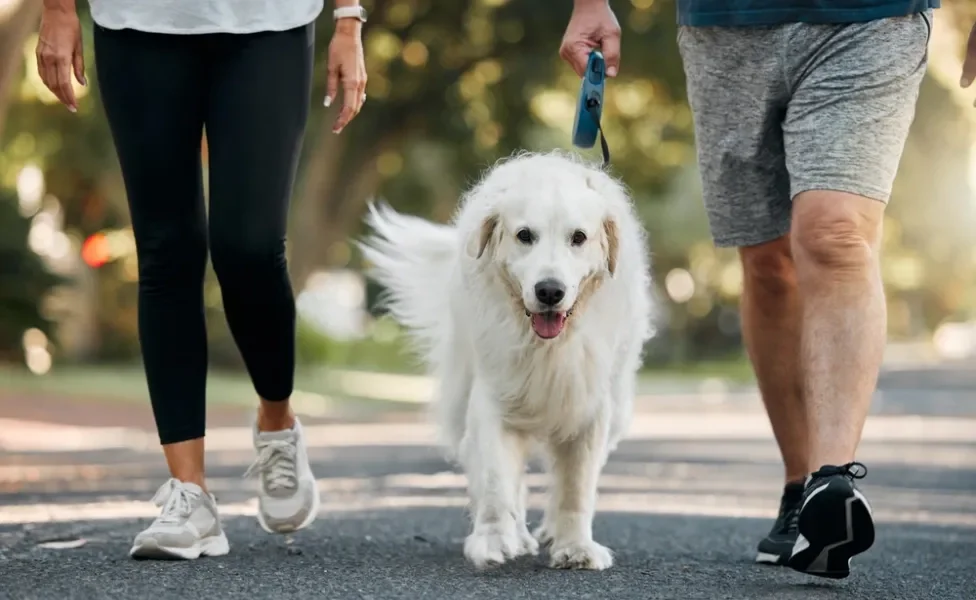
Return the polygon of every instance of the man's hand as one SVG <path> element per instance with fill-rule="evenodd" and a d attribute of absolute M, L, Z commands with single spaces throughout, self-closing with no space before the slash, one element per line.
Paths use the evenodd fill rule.
<path fill-rule="evenodd" d="M 619 70 L 621 29 L 618 22 L 607 0 L 575 0 L 572 16 L 565 32 L 560 49 L 560 56 L 569 63 L 581 78 L 584 74 L 591 50 L 599 48 L 602 52 L 607 66 L 606 75 L 613 78 Z"/>
<path fill-rule="evenodd" d="M 337 96 L 340 85 L 343 91 L 343 106 L 333 126 L 332 132 L 338 134 L 358 114 L 366 98 L 365 92 L 367 77 L 361 35 L 361 22 L 355 19 L 348 18 L 337 21 L 336 28 L 329 46 L 327 92 L 324 104 L 327 108 Z"/>
<path fill-rule="evenodd" d="M 87 85 L 84 62 L 80 25 L 73 0 L 47 0 L 42 13 L 36 55 L 39 75 L 46 86 L 71 112 L 77 112 L 77 101 L 72 84 L 72 73 L 82 85 Z"/>
<path fill-rule="evenodd" d="M 976 24 L 975 22 L 969 36 L 960 84 L 964 88 L 968 88 L 976 78 Z M 976 106 L 976 101 L 973 105 Z"/>

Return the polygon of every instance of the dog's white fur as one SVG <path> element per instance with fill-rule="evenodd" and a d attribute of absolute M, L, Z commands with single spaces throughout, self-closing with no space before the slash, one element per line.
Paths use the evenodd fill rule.
<path fill-rule="evenodd" d="M 598 477 L 608 456 L 627 429 L 643 344 L 651 336 L 651 294 L 645 235 L 624 187 L 605 173 L 567 154 L 521 154 L 497 164 L 464 198 L 452 225 L 441 225 L 397 213 L 384 206 L 372 206 L 367 220 L 374 232 L 360 245 L 371 265 L 370 276 L 387 288 L 387 307 L 405 328 L 439 384 L 434 406 L 447 454 L 465 467 L 474 526 L 464 545 L 465 556 L 480 568 L 525 554 L 536 554 L 540 543 L 549 544 L 552 567 L 602 569 L 612 566 L 612 552 L 592 539 L 592 529 Z M 552 479 L 548 509 L 534 537 L 527 531 L 525 463 L 538 444 L 545 451 Z M 534 333 L 527 313 L 543 310 L 533 291 L 537 281 L 554 278 L 566 285 L 566 296 L 557 309 L 572 310 L 560 335 L 545 340 Z M 527 226 L 537 239 L 528 245 L 515 236 Z M 588 239 L 578 246 L 570 242 L 575 231 L 583 231 Z"/>

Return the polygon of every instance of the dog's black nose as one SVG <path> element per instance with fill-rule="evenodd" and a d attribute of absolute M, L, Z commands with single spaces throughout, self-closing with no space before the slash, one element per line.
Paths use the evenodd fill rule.
<path fill-rule="evenodd" d="M 547 306 L 555 306 L 565 297 L 565 286 L 560 282 L 554 279 L 546 279 L 539 282 L 535 285 L 535 294 L 540 303 Z"/>

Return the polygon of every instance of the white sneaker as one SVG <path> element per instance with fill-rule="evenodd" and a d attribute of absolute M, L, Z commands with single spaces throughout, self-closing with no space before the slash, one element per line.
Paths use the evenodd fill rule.
<path fill-rule="evenodd" d="M 316 519 L 320 504 L 319 491 L 310 467 L 302 427 L 297 417 L 292 429 L 272 432 L 260 432 L 254 426 L 253 441 L 257 456 L 253 464 L 249 467 L 244 476 L 259 475 L 258 506 L 257 518 L 262 528 L 269 533 L 289 533 L 306 527 Z"/>
<path fill-rule="evenodd" d="M 229 553 L 229 544 L 221 526 L 214 496 L 206 493 L 196 484 L 182 482 L 176 479 L 170 479 L 157 490 L 152 501 L 163 510 L 149 527 L 137 535 L 130 551 L 130 557 L 146 559 L 195 559 L 201 556 L 221 556 Z"/>

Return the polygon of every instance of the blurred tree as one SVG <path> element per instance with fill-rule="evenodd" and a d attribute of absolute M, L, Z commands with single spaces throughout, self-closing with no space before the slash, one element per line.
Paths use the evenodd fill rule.
<path fill-rule="evenodd" d="M 543 149 L 568 146 L 579 81 L 556 54 L 572 3 L 543 3 L 520 0 L 484 0 L 436 4 L 430 0 L 376 0 L 364 3 L 373 15 L 364 34 L 369 79 L 367 104 L 355 122 L 340 136 L 331 135 L 331 115 L 319 113 L 308 137 L 309 154 L 294 212 L 292 271 L 298 289 L 316 266 L 344 266 L 352 257 L 345 237 L 356 232 L 366 199 L 379 194 L 401 209 L 445 219 L 451 214 L 460 192 L 493 161 L 520 148 Z M 690 158 L 691 122 L 684 100 L 682 69 L 673 45 L 675 31 L 673 2 L 634 1 L 616 7 L 624 29 L 622 74 L 609 85 L 605 120 L 615 168 L 647 200 L 664 186 L 672 170 Z M 319 44 L 324 50 L 331 32 L 329 19 L 322 18 Z M 322 97 L 321 80 L 315 101 Z"/>
<path fill-rule="evenodd" d="M 358 235 L 365 199 L 381 196 L 399 209 L 444 221 L 452 216 L 459 194 L 494 161 L 518 149 L 568 148 L 579 81 L 556 54 L 572 3 L 525 0 L 363 0 L 372 15 L 364 36 L 369 76 L 368 99 L 361 115 L 338 137 L 329 131 L 341 97 L 333 109 L 321 109 L 331 24 L 329 10 L 319 20 L 315 93 L 302 170 L 295 195 L 290 244 L 293 278 L 298 289 L 315 268 L 357 265 L 347 238 Z M 613 3 L 624 31 L 622 73 L 608 84 L 605 126 L 613 157 L 613 171 L 629 185 L 651 235 L 654 267 L 664 311 L 655 357 L 694 359 L 726 353 L 738 347 L 735 307 L 742 281 L 734 251 L 716 251 L 710 243 L 694 163 L 691 119 L 684 95 L 684 76 L 675 43 L 674 0 L 631 0 Z M 957 90 L 964 41 L 976 12 L 976 0 L 953 0 L 937 13 L 929 71 L 889 212 L 884 259 L 893 333 L 908 336 L 924 334 L 948 315 L 966 316 L 976 308 L 976 256 L 970 233 L 973 223 L 971 145 L 976 125 L 976 111 L 970 108 L 975 92 Z M 76 244 L 94 232 L 128 227 L 124 193 L 107 126 L 98 103 L 98 85 L 76 89 L 83 97 L 78 115 L 67 112 L 40 83 L 34 62 L 34 27 L 41 0 L 0 0 L 0 141 L 0 188 L 11 188 L 25 165 L 43 169 L 46 191 L 64 207 L 65 227 Z M 102 356 L 135 357 L 135 259 L 128 256 L 95 271 Z M 222 320 L 219 291 L 211 277 L 206 293 L 215 360 L 228 365 L 240 363 Z M 673 296 L 666 282 L 693 280 L 689 298 Z M 90 40 L 88 5 L 80 2 L 84 39 Z M 85 45 L 90 81 L 96 80 L 90 42 Z M 598 150 L 584 152 L 597 159 Z"/>
<path fill-rule="evenodd" d="M 21 54 L 24 41 L 35 28 L 42 5 L 42 0 L 10 0 L 0 3 L 0 138 L 3 133 L 4 119 L 12 90 L 16 83 L 22 65 Z"/>
<path fill-rule="evenodd" d="M 33 252 L 27 243 L 32 221 L 19 213 L 17 196 L 0 188 L 0 361 L 23 362 L 22 341 L 25 331 L 32 328 L 40 329 L 48 338 L 54 338 L 54 323 L 43 313 L 44 302 L 50 292 L 57 286 L 64 283 L 64 279 L 50 272 L 39 255 Z"/>

